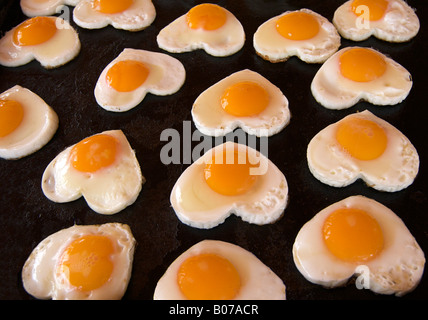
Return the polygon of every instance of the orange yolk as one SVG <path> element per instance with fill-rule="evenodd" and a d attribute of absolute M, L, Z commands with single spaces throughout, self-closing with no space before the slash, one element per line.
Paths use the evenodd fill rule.
<path fill-rule="evenodd" d="M 382 55 L 372 50 L 364 48 L 354 48 L 344 52 L 340 57 L 339 60 L 340 71 L 343 76 L 351 80 L 358 82 L 367 82 L 372 81 L 380 77 L 385 73 L 387 66 L 386 62 Z"/>
<path fill-rule="evenodd" d="M 362 210 L 350 208 L 343 208 L 335 211 L 328 216 L 324 223 L 323 230 L 323 237 L 326 244 L 331 253 L 342 260 L 355 263 L 361 262 L 365 262 L 377 256 L 382 251 L 384 241 L 382 231 L 377 221 L 367 213 Z"/>
<path fill-rule="evenodd" d="M 93 173 L 102 168 L 110 166 L 115 160 L 117 154 L 118 142 L 114 137 L 104 134 L 98 134 L 85 139 L 76 144 L 72 149 L 70 155 L 70 161 L 73 167 L 80 172 Z"/>
<path fill-rule="evenodd" d="M 0 100 L 0 137 L 4 137 L 8 135 L 14 131 L 21 123 L 24 116 L 24 110 L 22 106 L 19 102 L 12 100 Z"/>
<path fill-rule="evenodd" d="M 276 28 L 280 35 L 287 39 L 294 40 L 305 40 L 310 39 L 317 35 L 319 31 L 320 26 L 318 20 L 312 15 L 308 13 L 300 11 L 292 12 L 282 16 L 277 20 Z"/>
<path fill-rule="evenodd" d="M 251 189 L 257 179 L 257 176 L 250 173 L 250 169 L 257 166 L 250 163 L 247 153 L 241 152 L 240 153 L 237 148 L 233 151 L 230 150 L 224 151 L 222 155 L 213 155 L 211 162 L 207 163 L 204 170 L 204 176 L 207 183 L 211 189 L 220 194 L 228 196 L 240 195 L 245 193 Z"/>
<path fill-rule="evenodd" d="M 199 254 L 185 260 L 181 265 L 178 271 L 177 281 L 182 293 L 190 300 L 230 300 L 234 298 L 239 291 L 241 283 L 239 275 L 232 263 L 228 260 L 215 254 Z"/>
<path fill-rule="evenodd" d="M 97 235 L 85 235 L 73 241 L 67 248 L 62 255 L 57 269 L 57 273 L 66 274 L 70 284 L 82 291 L 90 291 L 99 288 L 110 279 L 114 266 L 111 257 L 114 253 L 114 246 L 111 240 L 105 236 Z"/>
<path fill-rule="evenodd" d="M 384 15 L 388 6 L 388 1 L 386 0 L 354 0 L 351 5 L 351 8 L 352 12 L 358 16 L 365 13 L 364 8 L 359 6 L 366 6 L 368 10 L 369 20 L 372 21 L 380 20 Z"/>
<path fill-rule="evenodd" d="M 13 35 L 13 41 L 16 45 L 23 46 L 39 45 L 47 41 L 52 38 L 55 34 L 57 30 L 56 25 L 56 18 L 48 17 L 34 17 L 25 21 L 15 28 Z"/>
<path fill-rule="evenodd" d="M 363 118 L 354 117 L 343 120 L 339 124 L 336 133 L 336 139 L 341 146 L 353 157 L 360 160 L 374 160 L 383 154 L 386 149 L 388 141 L 387 136 L 383 128 L 374 122 Z"/>
<path fill-rule="evenodd" d="M 137 61 L 129 60 L 124 60 L 116 63 L 107 71 L 106 78 L 107 82 L 111 87 L 120 92 L 129 92 L 134 90 L 141 86 L 146 80 L 148 76 L 150 71 L 148 67 L 143 63 Z"/>
<path fill-rule="evenodd" d="M 92 4 L 92 7 L 96 10 L 102 13 L 110 14 L 119 13 L 124 11 L 130 7 L 133 3 L 133 0 L 119 0 L 121 1 L 115 0 L 94 0 Z"/>
<path fill-rule="evenodd" d="M 256 83 L 248 81 L 245 81 L 234 84 L 226 89 L 221 98 L 221 105 L 226 112 L 232 115 L 240 117 L 243 116 L 251 116 L 256 115 L 263 111 L 269 105 L 269 95 L 264 88 Z"/>
<path fill-rule="evenodd" d="M 186 15 L 186 19 L 188 26 L 192 29 L 203 29 L 209 31 L 215 30 L 221 27 L 225 24 L 227 18 L 226 11 L 221 7 L 217 5 L 207 3 L 198 5 L 189 10 L 189 11 Z"/>

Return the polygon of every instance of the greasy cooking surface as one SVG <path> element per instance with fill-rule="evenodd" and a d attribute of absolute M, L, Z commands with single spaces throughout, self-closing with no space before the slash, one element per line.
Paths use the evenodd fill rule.
<path fill-rule="evenodd" d="M 265 61 L 256 55 L 252 43 L 252 36 L 261 23 L 283 11 L 307 7 L 321 14 L 331 21 L 334 11 L 344 1 L 218 1 L 242 22 L 246 35 L 244 49 L 229 57 L 217 58 L 208 55 L 202 50 L 180 54 L 170 54 L 182 62 L 187 72 L 186 82 L 176 94 L 163 97 L 148 94 L 139 106 L 125 113 L 114 113 L 106 111 L 97 105 L 93 93 L 94 86 L 102 69 L 126 47 L 164 52 L 157 47 L 156 36 L 163 27 L 201 1 L 179 1 L 153 0 L 158 14 L 153 24 L 143 31 L 133 33 L 108 27 L 100 30 L 87 30 L 78 27 L 71 21 L 79 34 L 82 46 L 79 56 L 65 66 L 52 70 L 45 70 L 35 61 L 18 68 L 0 67 L 0 92 L 4 91 L 17 84 L 30 89 L 43 98 L 58 114 L 60 123 L 57 133 L 47 145 L 34 154 L 20 160 L 12 161 L 0 160 L 0 266 L 1 274 L 0 299 L 32 299 L 22 287 L 20 271 L 25 261 L 33 248 L 48 235 L 74 224 L 100 224 L 108 222 L 121 222 L 129 225 L 138 243 L 135 253 L 132 276 L 124 299 L 152 299 L 157 280 L 176 257 L 192 245 L 203 239 L 219 239 L 239 245 L 253 253 L 285 282 L 288 299 L 395 299 L 395 297 L 377 295 L 367 290 L 357 290 L 353 283 L 344 288 L 326 290 L 305 280 L 295 267 L 291 251 L 294 240 L 301 226 L 320 210 L 333 203 L 351 195 L 360 194 L 375 199 L 388 207 L 401 217 L 426 254 L 428 253 L 428 158 L 425 135 L 428 112 L 426 108 L 427 64 L 424 60 L 427 56 L 428 29 L 425 25 L 428 15 L 428 5 L 419 1 L 407 1 L 411 6 L 416 8 L 421 24 L 419 34 L 409 43 L 391 44 L 372 38 L 357 44 L 342 38 L 342 47 L 352 45 L 373 46 L 403 65 L 412 75 L 414 82 L 412 90 L 404 102 L 395 106 L 373 106 L 363 102 L 343 111 L 328 110 L 319 105 L 311 95 L 310 84 L 320 65 L 309 65 L 295 58 L 283 63 L 273 64 Z M 215 229 L 199 230 L 183 225 L 176 217 L 169 203 L 170 190 L 188 163 L 164 165 L 160 160 L 160 151 L 167 142 L 159 140 L 163 129 L 172 128 L 180 132 L 182 140 L 187 138 L 183 129 L 183 121 L 191 121 L 190 111 L 193 102 L 203 90 L 232 73 L 246 68 L 259 72 L 282 90 L 290 101 L 291 122 L 282 132 L 269 138 L 268 157 L 285 173 L 289 186 L 289 203 L 282 218 L 274 224 L 263 226 L 252 225 L 232 216 Z M 324 185 L 310 174 L 306 161 L 306 147 L 311 138 L 323 128 L 349 114 L 367 109 L 386 120 L 403 132 L 418 150 L 421 163 L 419 173 L 414 183 L 405 190 L 394 193 L 382 193 L 369 188 L 359 181 L 345 188 L 337 189 Z M 90 210 L 83 198 L 73 202 L 61 204 L 50 202 L 41 191 L 41 177 L 46 166 L 64 148 L 92 134 L 111 129 L 122 129 L 134 149 L 147 181 L 135 203 L 116 215 L 102 216 Z M 19 6 L 19 1 L 1 1 L 0 24 L 2 34 L 25 19 Z M 428 280 L 426 272 L 416 290 L 400 299 L 415 299 L 426 298 L 428 294 Z M 192 122 L 192 132 L 196 130 Z"/>

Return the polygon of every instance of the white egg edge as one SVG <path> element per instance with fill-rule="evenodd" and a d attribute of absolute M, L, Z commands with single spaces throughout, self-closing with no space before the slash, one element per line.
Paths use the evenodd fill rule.
<path fill-rule="evenodd" d="M 186 71 L 182 63 L 177 59 L 166 54 L 138 49 L 125 48 L 122 52 L 103 69 L 97 81 L 94 91 L 94 95 L 99 106 L 108 111 L 115 112 L 125 112 L 130 110 L 140 104 L 144 99 L 147 93 L 149 93 L 161 96 L 171 95 L 179 91 L 183 85 L 186 79 Z M 154 61 L 159 63 L 154 63 L 155 66 L 165 67 L 165 69 L 160 80 L 147 86 L 143 85 L 132 93 L 122 93 L 115 90 L 109 86 L 106 80 L 106 75 L 108 71 L 114 64 L 123 59 L 128 59 L 138 61 L 144 63 L 148 61 Z M 104 96 L 104 88 L 108 88 L 116 95 L 124 95 L 135 94 L 135 100 L 124 104 L 112 104 L 109 98 Z M 166 87 L 158 90 L 159 83 Z M 150 82 L 150 74 L 149 77 L 145 82 Z M 173 73 L 174 77 L 171 76 Z"/>
<path fill-rule="evenodd" d="M 414 251 L 417 256 L 417 261 L 423 267 L 416 270 L 412 269 L 416 274 L 415 279 L 410 287 L 403 289 L 390 278 L 396 270 L 386 270 L 376 269 L 376 266 L 372 266 L 376 271 L 370 273 L 370 290 L 376 293 L 383 294 L 394 294 L 399 297 L 404 295 L 414 290 L 418 285 L 421 279 L 424 270 L 425 260 L 424 253 L 417 242 L 400 217 L 399 217 L 389 208 L 377 201 L 362 195 L 355 195 L 336 202 L 323 209 L 303 225 L 296 237 L 292 248 L 293 260 L 298 271 L 310 282 L 329 288 L 339 287 L 345 285 L 351 277 L 361 275 L 360 265 L 351 264 L 343 262 L 337 262 L 349 268 L 349 272 L 342 277 L 332 281 L 332 279 L 327 280 L 315 278 L 308 274 L 299 256 L 299 235 L 310 225 L 315 221 L 319 221 L 327 216 L 331 212 L 344 206 L 348 207 L 358 207 L 364 210 L 366 207 L 376 207 L 384 212 L 399 225 L 402 230 L 407 230 L 409 237 L 406 237 L 407 245 L 408 250 Z M 401 272 L 406 273 L 406 268 L 412 268 L 412 266 L 406 264 L 406 261 L 401 261 Z M 391 288 L 391 284 L 398 286 L 398 288 Z M 337 258 L 332 256 L 332 259 L 339 261 Z M 369 260 L 368 265 L 372 264 Z"/>
<path fill-rule="evenodd" d="M 343 25 L 348 25 L 350 22 L 343 19 L 344 12 L 348 13 L 350 5 L 353 0 L 349 0 L 337 8 L 334 13 L 332 22 L 343 38 L 355 41 L 362 41 L 367 39 L 372 36 L 384 41 L 400 43 L 409 41 L 416 36 L 420 28 L 420 22 L 414 10 L 404 1 L 396 0 L 393 2 L 399 4 L 411 18 L 411 20 L 416 22 L 415 24 L 410 26 L 406 32 L 398 34 L 384 30 L 380 27 L 376 27 L 377 23 L 375 22 L 369 22 L 374 24 L 374 27 L 366 28 L 357 28 L 357 16 L 352 23 L 352 27 L 347 26 L 342 28 Z"/>
<path fill-rule="evenodd" d="M 42 264 L 45 256 L 53 256 L 58 260 L 67 245 L 73 240 L 72 236 L 77 230 L 79 235 L 89 234 L 93 234 L 93 230 L 106 230 L 107 234 L 109 229 L 113 229 L 118 231 L 124 235 L 126 240 L 130 243 L 129 249 L 126 255 L 129 262 L 129 268 L 121 273 L 123 279 L 120 283 L 122 284 L 119 291 L 119 295 L 115 297 L 99 297 L 96 294 L 88 297 L 88 299 L 121 299 L 126 290 L 131 277 L 133 260 L 136 243 L 130 228 L 127 224 L 117 223 L 106 223 L 99 225 L 74 225 L 65 229 L 60 230 L 50 235 L 44 239 L 33 249 L 23 266 L 21 273 L 21 277 L 24 289 L 31 295 L 39 299 L 55 299 L 54 292 L 55 288 L 54 279 L 54 270 L 44 270 L 49 273 L 47 278 L 40 279 L 40 275 L 37 271 Z M 62 234 L 70 234 L 68 242 L 53 243 L 52 241 L 57 236 Z M 42 290 L 38 285 L 38 281 L 42 281 L 49 286 L 47 291 Z"/>
<path fill-rule="evenodd" d="M 111 25 L 115 28 L 135 32 L 143 30 L 152 24 L 156 17 L 156 10 L 151 0 L 137 0 L 131 5 L 134 6 L 122 12 L 113 14 L 105 14 L 97 12 L 96 10 L 92 8 L 92 0 L 81 0 L 75 7 L 73 11 L 73 21 L 79 26 L 86 29 L 100 29 Z M 85 19 L 84 15 L 81 12 L 89 13 L 89 19 Z"/>
<path fill-rule="evenodd" d="M 282 217 L 288 204 L 288 184 L 285 176 L 273 162 L 256 150 L 244 145 L 240 145 L 252 152 L 263 161 L 267 161 L 268 166 L 267 170 L 275 171 L 280 178 L 280 184 L 268 191 L 265 198 L 256 200 L 257 207 L 247 203 L 232 203 L 220 206 L 214 209 L 209 210 L 208 218 L 197 220 L 189 218 L 186 213 L 177 200 L 180 196 L 179 186 L 183 178 L 187 174 L 193 170 L 193 165 L 200 165 L 208 162 L 216 150 L 220 150 L 233 148 L 239 144 L 232 142 L 226 142 L 215 147 L 207 152 L 195 162 L 188 167 L 180 176 L 176 182 L 171 192 L 170 199 L 171 206 L 179 220 L 183 223 L 192 227 L 202 229 L 211 229 L 223 223 L 229 216 L 233 214 L 239 217 L 244 221 L 252 224 L 261 225 L 270 224 L 274 223 Z"/>
<path fill-rule="evenodd" d="M 234 265 L 241 277 L 242 285 L 240 292 L 235 298 L 235 300 L 286 300 L 286 287 L 283 282 L 273 271 L 251 252 L 237 245 L 228 242 L 217 240 L 202 240 L 188 249 L 173 261 L 159 280 L 154 291 L 153 300 L 186 300 L 186 297 L 182 294 L 177 285 L 169 287 L 165 295 L 161 291 L 162 286 L 167 286 L 172 279 L 176 285 L 176 277 L 171 278 L 176 272 L 185 258 L 202 253 L 210 253 L 217 254 L 227 259 Z M 259 273 L 255 275 L 257 279 L 250 277 L 253 268 L 253 264 L 262 265 L 265 272 Z M 258 280 L 267 286 L 265 289 L 254 290 L 254 280 Z M 271 297 L 267 298 L 263 294 L 269 294 L 270 290 Z M 223 254 L 225 248 L 231 254 Z M 246 260 L 249 263 L 241 263 Z"/>
<path fill-rule="evenodd" d="M 80 0 L 51 0 L 48 4 L 33 0 L 21 0 L 20 3 L 21 9 L 26 16 L 31 17 L 49 15 L 53 15 L 61 12 L 62 7 L 65 5 L 72 6 L 76 6 Z"/>
<path fill-rule="evenodd" d="M 24 99 L 35 102 L 41 105 L 46 113 L 45 118 L 45 124 L 38 133 L 29 141 L 25 144 L 20 146 L 16 145 L 12 148 L 0 148 L 0 157 L 9 160 L 16 160 L 32 154 L 44 147 L 52 138 L 56 132 L 59 125 L 59 119 L 55 111 L 39 96 L 30 90 L 18 85 L 17 84 L 0 95 L 0 99 L 8 97 L 19 97 L 21 93 L 25 95 Z"/>

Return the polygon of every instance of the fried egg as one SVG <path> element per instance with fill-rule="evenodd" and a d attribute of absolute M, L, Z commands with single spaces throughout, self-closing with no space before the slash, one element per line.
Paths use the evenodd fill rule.
<path fill-rule="evenodd" d="M 115 0 L 81 0 L 75 7 L 73 11 L 73 20 L 80 27 L 88 29 L 100 29 L 111 25 L 115 28 L 130 31 L 139 31 L 144 29 L 151 25 L 155 19 L 156 15 L 156 10 L 151 0 L 123 0 L 119 1 Z"/>
<path fill-rule="evenodd" d="M 101 214 L 114 214 L 124 209 L 135 202 L 142 188 L 145 179 L 142 175 L 138 161 L 125 136 L 121 130 L 111 130 L 90 136 L 60 152 L 49 164 L 43 173 L 42 182 L 42 191 L 49 200 L 60 203 L 73 201 L 83 196 L 90 208 L 94 211 Z"/>
<path fill-rule="evenodd" d="M 18 85 L 16 85 L 0 94 L 0 157 L 6 159 L 18 159 L 29 155 L 39 150 L 50 141 L 57 130 L 59 121 L 58 117 L 54 110 L 41 98 L 36 94 L 29 90 Z"/>
<path fill-rule="evenodd" d="M 328 126 L 313 137 L 307 148 L 307 158 L 309 169 L 316 178 L 325 184 L 336 187 L 344 187 L 361 178 L 371 187 L 377 190 L 391 192 L 402 190 L 412 184 L 419 170 L 419 156 L 414 146 L 400 131 L 384 120 L 377 117 L 369 111 L 365 111 L 349 115 L 337 122 Z"/>
<path fill-rule="evenodd" d="M 355 275 L 361 277 L 365 288 L 381 294 L 394 294 L 399 297 L 413 290 L 419 283 L 424 270 L 425 260 L 424 253 L 402 220 L 392 211 L 377 201 L 361 196 L 352 196 L 341 201 L 335 203 L 322 210 L 303 226 L 298 233 L 293 246 L 293 256 L 296 267 L 308 281 L 329 288 L 345 285 L 349 279 Z"/>
<path fill-rule="evenodd" d="M 67 21 L 58 17 L 46 17 L 38 16 L 26 20 L 6 33 L 0 40 L 0 64 L 9 67 L 16 67 L 26 64 L 35 59 L 44 67 L 48 69 L 58 67 L 67 63 L 76 57 L 80 51 L 81 46 L 79 38 L 77 33 Z"/>
<path fill-rule="evenodd" d="M 282 280 L 252 253 L 234 244 L 216 240 L 205 240 L 196 244 L 180 255 L 168 268 L 157 284 L 154 294 L 154 300 L 286 300 L 286 289 Z"/>
<path fill-rule="evenodd" d="M 170 95 L 177 92 L 185 82 L 186 74 L 184 67 L 180 61 L 172 57 L 162 53 L 126 48 L 110 63 L 106 67 L 99 76 L 94 92 L 97 103 L 103 108 L 109 111 L 121 112 L 130 110 L 139 104 L 144 98 L 148 92 L 157 95 Z"/>
<path fill-rule="evenodd" d="M 344 38 L 356 41 L 361 41 L 366 39 L 373 35 L 379 39 L 390 42 L 404 42 L 408 41 L 417 35 L 420 25 L 419 20 L 414 10 L 403 0 L 351 0 L 338 7 L 334 14 L 333 23 L 339 32 Z"/>
<path fill-rule="evenodd" d="M 38 16 L 53 15 L 60 12 L 60 10 L 64 5 L 71 6 L 76 6 L 80 0 L 20 0 L 20 5 L 23 12 L 26 16 L 31 17 Z"/>
<path fill-rule="evenodd" d="M 68 300 L 117 300 L 121 299 L 127 288 L 131 275 L 134 252 L 136 242 L 128 225 L 117 223 L 108 223 L 101 225 L 75 225 L 52 234 L 40 242 L 33 250 L 23 266 L 22 273 L 23 286 L 29 294 L 39 299 Z"/>
<path fill-rule="evenodd" d="M 316 74 L 311 84 L 311 91 L 316 101 L 326 108 L 331 109 L 343 109 L 351 107 L 360 101 L 363 100 L 375 105 L 394 105 L 400 103 L 408 96 L 413 84 L 411 75 L 407 70 L 395 61 L 376 50 L 370 48 L 354 47 L 343 48 L 327 60 L 321 67 Z"/>
<path fill-rule="evenodd" d="M 290 115 L 288 100 L 278 87 L 274 85 L 268 80 L 256 72 L 247 69 L 232 74 L 210 87 L 199 95 L 193 105 L 191 113 L 196 127 L 201 133 L 212 136 L 222 136 L 231 132 L 239 126 L 246 132 L 257 136 L 270 136 L 279 132 L 290 122 Z"/>
<path fill-rule="evenodd" d="M 239 51 L 243 47 L 245 40 L 245 32 L 239 20 L 229 11 L 224 8 L 214 4 L 205 3 L 196 6 L 190 9 L 186 14 L 181 16 L 165 27 L 160 31 L 157 37 L 158 46 L 162 49 L 174 53 L 179 53 L 202 49 L 212 56 L 222 57 L 231 55 Z"/>
<path fill-rule="evenodd" d="M 337 32 L 333 24 L 329 22 L 326 18 L 311 10 L 307 9 L 303 9 L 295 11 L 287 11 L 264 22 L 256 31 L 253 37 L 253 45 L 257 54 L 264 59 L 274 63 L 288 60 L 291 56 L 296 56 L 300 59 L 308 63 L 321 63 L 337 51 L 340 45 L 340 36 Z"/>
<path fill-rule="evenodd" d="M 245 145 L 232 142 L 227 142 L 211 149 L 186 169 L 181 175 L 173 187 L 170 198 L 171 204 L 177 216 L 183 223 L 196 228 L 207 229 L 212 228 L 224 222 L 226 218 L 233 213 L 246 222 L 261 225 L 275 222 L 282 216 L 288 200 L 288 185 L 284 175 L 267 157 L 255 150 Z"/>

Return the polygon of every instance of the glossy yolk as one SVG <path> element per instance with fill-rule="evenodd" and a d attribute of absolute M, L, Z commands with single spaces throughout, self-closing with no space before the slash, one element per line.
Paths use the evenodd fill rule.
<path fill-rule="evenodd" d="M 70 154 L 70 161 L 72 166 L 77 170 L 81 172 L 93 173 L 102 168 L 112 165 L 116 158 L 118 146 L 118 141 L 112 136 L 104 134 L 99 134 L 87 138 L 81 141 L 74 146 L 73 147 Z"/>
<path fill-rule="evenodd" d="M 57 30 L 56 25 L 56 18 L 48 17 L 34 17 L 25 21 L 15 28 L 13 35 L 13 41 L 16 45 L 23 46 L 39 45 L 47 41 L 52 38 L 55 34 Z"/>
<path fill-rule="evenodd" d="M 339 58 L 340 73 L 345 77 L 356 82 L 367 82 L 372 81 L 380 77 L 385 73 L 387 66 L 386 62 L 382 55 L 372 50 L 364 48 L 354 48 L 343 52 Z"/>
<path fill-rule="evenodd" d="M 234 84 L 226 89 L 221 98 L 221 105 L 226 112 L 232 115 L 240 117 L 243 116 L 251 116 L 256 115 L 263 111 L 269 105 L 269 94 L 263 87 L 256 83 L 248 81 L 245 81 Z"/>
<path fill-rule="evenodd" d="M 22 106 L 19 102 L 12 100 L 0 100 L 0 137 L 4 137 L 8 135 L 14 131 L 21 123 L 24 116 L 24 110 Z"/>
<path fill-rule="evenodd" d="M 288 39 L 293 40 L 305 40 L 310 39 L 317 35 L 320 28 L 318 20 L 312 15 L 308 13 L 299 11 L 286 14 L 279 18 L 276 25 L 276 28 L 280 35 Z"/>
<path fill-rule="evenodd" d="M 223 26 L 227 19 L 226 11 L 218 5 L 206 3 L 198 5 L 189 10 L 189 11 L 186 15 L 186 19 L 188 26 L 192 29 L 203 29 L 209 31 L 215 30 Z"/>
<path fill-rule="evenodd" d="M 114 253 L 114 246 L 111 240 L 105 236 L 97 235 L 85 235 L 73 241 L 67 248 L 62 255 L 57 269 L 57 273 L 66 274 L 70 284 L 82 291 L 90 291 L 98 288 L 105 284 L 110 279 L 114 266 L 111 257 Z"/>
<path fill-rule="evenodd" d="M 336 135 L 336 139 L 343 148 L 353 157 L 360 160 L 374 160 L 383 154 L 386 149 L 388 141 L 385 131 L 381 126 L 374 122 L 366 119 L 355 117 L 345 119 L 338 124 Z"/>
<path fill-rule="evenodd" d="M 124 60 L 116 63 L 107 71 L 106 78 L 107 82 L 111 87 L 120 92 L 129 92 L 134 90 L 141 86 L 146 80 L 150 72 L 149 68 L 143 63 L 138 61 L 130 60 Z"/>
<path fill-rule="evenodd" d="M 210 162 L 206 164 L 204 171 L 204 177 L 209 187 L 214 191 L 220 194 L 228 196 L 234 196 L 243 194 L 249 191 L 257 180 L 257 176 L 251 174 L 251 168 L 257 166 L 250 163 L 247 152 L 241 152 L 236 149 L 234 151 L 230 150 L 225 151 L 221 154 L 215 154 Z"/>
<path fill-rule="evenodd" d="M 234 298 L 239 291 L 241 283 L 239 275 L 236 269 L 230 261 L 222 257 L 215 254 L 200 254 L 186 259 L 181 265 L 178 271 L 177 281 L 180 289 L 187 299 L 192 300 L 230 300 Z"/>
<path fill-rule="evenodd" d="M 110 14 L 119 13 L 124 11 L 130 7 L 133 3 L 133 0 L 94 0 L 92 4 L 92 7 L 96 10 L 102 13 Z"/>
<path fill-rule="evenodd" d="M 377 221 L 367 213 L 362 210 L 351 208 L 343 208 L 335 211 L 328 216 L 323 225 L 323 238 L 330 252 L 338 258 L 345 261 L 354 263 L 365 262 L 374 258 L 382 251 L 384 242 L 382 231 Z"/>
<path fill-rule="evenodd" d="M 367 14 L 365 11 L 366 7 L 368 9 L 368 16 L 370 21 L 373 21 L 380 20 L 384 15 L 388 6 L 388 1 L 386 0 L 354 0 L 351 5 L 351 8 L 352 12 L 358 16 L 362 14 Z"/>

